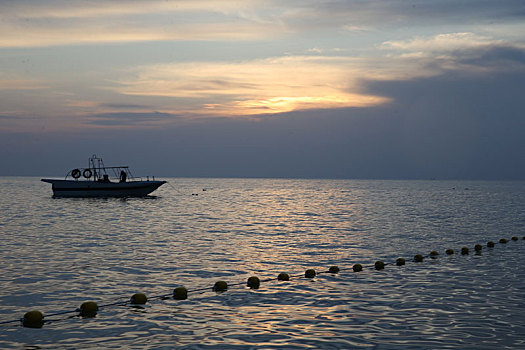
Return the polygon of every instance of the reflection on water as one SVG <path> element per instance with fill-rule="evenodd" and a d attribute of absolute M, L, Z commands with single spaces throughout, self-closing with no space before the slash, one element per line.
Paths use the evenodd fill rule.
<path fill-rule="evenodd" d="M 101 304 L 126 299 L 137 291 L 152 296 L 169 294 L 175 286 L 184 285 L 191 290 L 209 286 L 210 291 L 190 294 L 188 301 L 155 300 L 140 308 L 125 306 L 103 308 L 95 319 L 59 317 L 41 329 L 25 329 L 16 324 L 0 326 L 0 347 L 96 347 L 269 348 L 371 348 L 399 349 L 458 348 L 487 349 L 524 347 L 525 321 L 525 275 L 519 264 L 525 245 L 525 183 L 449 182 L 205 179 L 168 179 L 175 188 L 164 186 L 154 193 L 157 197 L 117 199 L 83 199 L 51 198 L 51 189 L 34 178 L 0 178 L 0 232 L 2 240 L 0 263 L 0 320 L 18 319 L 25 312 L 35 308 L 47 313 L 73 310 L 84 301 L 93 300 Z M 368 265 L 379 259 L 390 262 L 432 250 L 442 252 L 438 259 L 375 271 L 369 268 L 361 273 L 320 274 L 313 281 L 301 278 L 286 282 L 265 282 L 258 291 L 236 286 L 221 294 L 211 292 L 211 287 L 219 278 L 236 284 L 255 274 L 262 279 L 275 278 L 280 271 L 300 275 L 307 267 L 322 271 L 331 265 L 350 268 L 356 262 Z M 521 240 L 483 250 L 481 254 L 444 256 L 445 248 L 459 248 L 515 235 Z"/>

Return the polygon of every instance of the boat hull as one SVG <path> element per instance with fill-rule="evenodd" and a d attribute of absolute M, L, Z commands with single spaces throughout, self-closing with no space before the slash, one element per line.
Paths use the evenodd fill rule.
<path fill-rule="evenodd" d="M 133 181 L 117 183 L 118 182 L 102 182 L 92 181 L 70 180 L 41 179 L 41 181 L 52 184 L 53 196 L 58 197 L 140 197 L 147 196 L 167 181 L 158 181 L 154 180 L 150 181 Z"/>

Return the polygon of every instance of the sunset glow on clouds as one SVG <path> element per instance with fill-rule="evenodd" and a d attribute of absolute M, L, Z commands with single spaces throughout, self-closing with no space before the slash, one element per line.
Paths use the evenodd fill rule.
<path fill-rule="evenodd" d="M 136 105 L 135 100 L 141 97 L 142 113 L 157 112 L 186 116 L 244 116 L 279 113 L 300 110 L 358 107 L 362 108 L 386 104 L 393 99 L 364 91 L 363 81 L 404 80 L 439 75 L 446 69 L 454 69 L 454 57 L 463 51 L 503 44 L 505 40 L 471 32 L 459 32 L 417 35 L 406 32 L 407 38 L 394 40 L 377 33 L 401 22 L 414 25 L 426 19 L 432 21 L 432 16 L 418 7 L 405 8 L 402 2 L 324 2 L 309 1 L 284 3 L 275 1 L 203 1 L 131 1 L 93 2 L 59 1 L 40 2 L 34 1 L 6 2 L 0 4 L 0 47 L 6 54 L 5 64 L 0 67 L 0 75 L 9 74 L 9 79 L 0 80 L 0 90 L 6 92 L 3 115 L 18 116 L 21 127 L 27 127 L 23 115 L 61 121 L 59 127 L 81 125 L 93 114 L 125 112 L 123 105 Z M 215 42 L 234 47 L 228 59 L 204 55 L 187 57 L 183 48 L 192 42 L 202 47 Z M 93 55 L 93 60 L 111 61 L 111 68 L 103 63 L 93 66 L 77 62 L 74 54 L 69 60 L 56 56 L 64 64 L 60 67 L 54 67 L 52 47 L 57 53 L 66 50 L 83 50 Z M 244 58 L 256 42 L 273 47 L 261 57 Z M 111 46 L 111 56 L 105 56 L 107 45 L 132 45 L 140 59 L 133 60 L 126 56 L 128 51 Z M 158 58 L 140 43 L 167 43 Z M 439 11 L 439 6 L 429 4 L 427 9 Z M 367 45 L 359 42 L 368 36 L 370 41 Z M 75 76 L 80 80 L 73 90 L 66 87 L 77 83 Z M 35 98 L 33 92 L 37 90 L 41 93 Z M 481 12 L 473 12 L 473 16 L 481 16 Z M 136 113 L 138 109 L 134 108 L 127 112 Z"/>
<path fill-rule="evenodd" d="M 158 65 L 139 68 L 134 81 L 120 81 L 121 86 L 115 91 L 127 95 L 157 96 L 187 98 L 189 107 L 199 113 L 229 115 L 247 115 L 267 113 L 278 113 L 304 109 L 317 108 L 364 107 L 387 102 L 386 98 L 369 95 L 360 91 L 356 80 L 363 77 L 351 59 L 336 57 L 285 57 L 234 63 L 221 63 L 207 62 Z"/>

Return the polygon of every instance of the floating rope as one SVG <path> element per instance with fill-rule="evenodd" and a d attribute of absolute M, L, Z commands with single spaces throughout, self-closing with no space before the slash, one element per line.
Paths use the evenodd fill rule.
<path fill-rule="evenodd" d="M 190 195 L 185 193 L 184 193 L 180 191 L 170 183 L 166 181 L 166 184 L 169 186 L 181 195 L 186 196 Z M 195 192 L 193 192 L 192 194 L 191 192 L 191 196 L 198 196 L 199 194 Z M 206 191 L 206 188 L 205 188 L 203 189 L 202 190 L 202 191 Z"/>
<path fill-rule="evenodd" d="M 0 325 L 21 322 L 22 326 L 30 328 L 41 328 L 47 322 L 54 322 L 62 319 L 52 320 L 48 318 L 72 314 L 69 318 L 74 317 L 83 317 L 87 318 L 96 316 L 100 309 L 114 306 L 137 305 L 143 305 L 152 300 L 164 300 L 168 299 L 183 300 L 187 299 L 188 294 L 201 293 L 211 291 L 209 287 L 194 289 L 189 291 L 184 287 L 176 287 L 171 294 L 158 295 L 149 298 L 143 293 L 137 293 L 132 295 L 130 299 L 112 302 L 100 305 L 93 301 L 88 301 L 81 304 L 79 308 L 73 310 L 58 312 L 47 314 L 45 321 L 43 313 L 38 310 L 33 310 L 25 313 L 21 319 L 17 319 L 0 321 Z M 225 292 L 231 287 L 245 285 L 252 289 L 259 289 L 261 283 L 271 282 L 276 280 L 281 281 L 288 281 L 292 278 L 305 278 L 310 279 L 321 274 L 336 274 L 342 271 L 362 272 L 364 268 L 382 270 L 389 265 L 403 266 L 407 261 L 403 258 L 399 258 L 393 263 L 386 263 L 382 261 L 377 261 L 372 265 L 364 266 L 358 263 L 355 264 L 351 267 L 341 268 L 337 266 L 331 266 L 328 270 L 318 272 L 313 269 L 308 269 L 302 274 L 289 275 L 288 273 L 281 272 L 276 278 L 270 278 L 262 280 L 255 276 L 250 276 L 246 282 L 241 282 L 228 285 L 225 281 L 217 281 L 211 290 L 219 293 Z M 429 258 L 436 259 L 440 254 L 436 251 L 432 251 L 424 256 L 421 254 L 416 254 L 412 261 L 417 263 L 423 262 L 425 258 Z M 461 247 L 461 255 L 469 255 L 469 247 Z M 483 248 L 481 244 L 476 244 L 473 249 L 479 254 Z M 486 245 L 488 249 L 495 247 L 495 242 L 489 241 Z M 505 244 L 508 242 L 506 238 L 501 238 L 498 243 Z M 454 254 L 454 250 L 448 249 L 444 252 L 448 255 Z M 510 240 L 517 241 L 518 237 L 514 236 Z"/>

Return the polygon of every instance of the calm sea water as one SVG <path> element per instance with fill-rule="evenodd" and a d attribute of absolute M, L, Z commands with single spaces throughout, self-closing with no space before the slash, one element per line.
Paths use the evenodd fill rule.
<path fill-rule="evenodd" d="M 36 178 L 0 177 L 0 321 L 17 320 L 26 312 L 36 308 L 46 314 L 72 311 L 68 314 L 50 317 L 42 329 L 22 328 L 18 322 L 0 324 L 0 348 L 57 348 L 306 349 L 349 349 L 354 348 L 399 349 L 458 348 L 465 349 L 525 348 L 525 270 L 521 267 L 525 248 L 525 182 L 389 181 L 235 179 L 173 179 L 154 193 L 156 197 L 121 199 L 52 199 L 50 186 Z M 255 291 L 243 286 L 233 286 L 225 293 L 210 290 L 217 280 L 243 284 L 251 274 L 267 280 L 283 272 L 298 276 L 311 267 L 320 273 L 332 265 L 350 269 L 355 262 L 366 266 L 362 273 L 344 270 L 337 274 L 322 273 L 313 279 L 295 278 L 288 282 L 268 281 Z M 79 318 L 74 311 L 83 301 L 94 300 L 100 305 L 126 300 L 135 292 L 144 292 L 152 299 L 143 308 L 127 305 L 103 307 L 95 318 Z M 188 300 L 158 299 L 182 284 L 190 290 L 208 288 L 201 292 L 190 292 Z M 380 272 L 371 267 L 377 259 L 393 263 L 399 256 L 408 259 L 405 267 L 390 265 Z M 432 249 L 440 252 L 440 257 L 419 263 L 409 262 L 415 254 L 428 254 Z M 520 239 L 488 249 L 485 242 L 516 236 Z M 468 257 L 458 254 L 463 245 L 472 248 Z M 474 254 L 473 247 L 477 243 L 485 245 L 481 254 Z M 457 253 L 448 257 L 443 252 L 450 247 Z"/>

